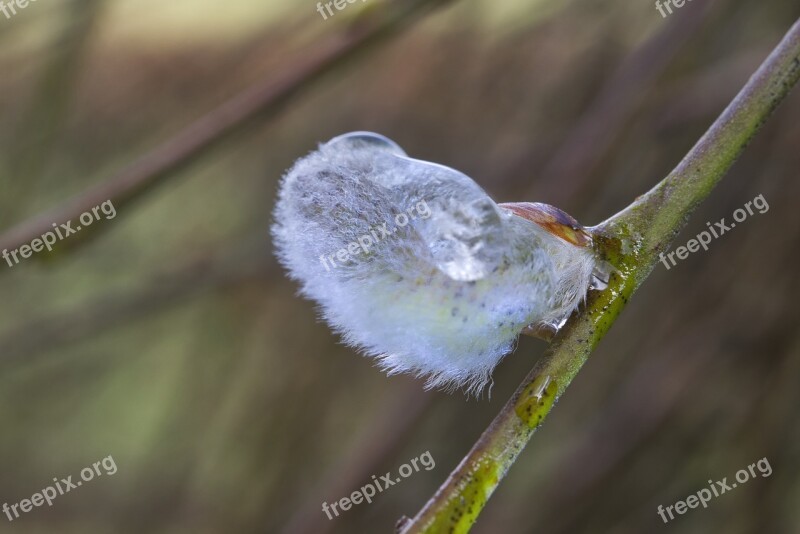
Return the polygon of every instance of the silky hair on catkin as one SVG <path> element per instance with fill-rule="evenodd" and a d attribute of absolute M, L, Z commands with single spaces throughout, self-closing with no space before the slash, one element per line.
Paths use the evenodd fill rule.
<path fill-rule="evenodd" d="M 496 204 L 469 176 L 448 167 L 408 157 L 396 143 L 376 133 L 354 132 L 332 139 L 298 161 L 282 176 L 271 230 L 278 259 L 300 286 L 300 293 L 318 304 L 322 317 L 344 341 L 375 360 L 388 374 L 407 373 L 426 379 L 426 388 L 461 389 L 476 395 L 491 383 L 491 373 L 525 329 L 555 330 L 582 301 L 598 268 L 589 233 L 561 210 L 539 203 Z"/>

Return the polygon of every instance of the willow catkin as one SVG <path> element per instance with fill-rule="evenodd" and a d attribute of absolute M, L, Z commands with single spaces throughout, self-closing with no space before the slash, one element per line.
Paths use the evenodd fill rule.
<path fill-rule="evenodd" d="M 497 205 L 471 178 L 449 167 L 409 158 L 397 144 L 378 134 L 359 132 L 338 136 L 296 162 L 281 181 L 272 230 L 277 256 L 293 278 L 300 283 L 302 294 L 318 303 L 324 320 L 348 343 L 374 359 L 389 373 L 410 373 L 427 379 L 426 388 L 462 389 L 477 394 L 491 381 L 492 370 L 510 350 L 521 331 L 531 325 L 558 325 L 584 298 L 597 263 L 587 234 L 559 209 L 537 204 Z"/>

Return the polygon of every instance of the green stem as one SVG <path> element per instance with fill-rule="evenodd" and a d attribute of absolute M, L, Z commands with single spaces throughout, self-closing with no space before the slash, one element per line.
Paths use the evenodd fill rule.
<path fill-rule="evenodd" d="M 663 252 L 682 228 L 697 205 L 708 196 L 768 117 L 787 95 L 800 77 L 800 22 L 798 20 L 734 100 L 680 163 L 665 179 L 622 211 L 592 229 L 599 254 L 616 268 L 606 289 L 589 293 L 584 307 L 574 313 L 556 336 L 546 352 L 470 451 L 419 513 L 399 526 L 401 534 L 467 533 L 491 495 L 539 426 L 623 309 L 629 298 L 647 277 Z"/>

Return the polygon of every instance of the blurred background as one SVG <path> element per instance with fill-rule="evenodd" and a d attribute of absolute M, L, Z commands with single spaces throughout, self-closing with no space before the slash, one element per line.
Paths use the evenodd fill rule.
<path fill-rule="evenodd" d="M 32 3 L 9 18 L 0 13 L 0 242 L 22 223 L 106 183 L 118 215 L 12 267 L 0 262 L 0 502 L 15 503 L 111 454 L 118 469 L 10 522 L 0 514 L 0 531 L 27 533 L 391 533 L 399 516 L 413 516 L 463 457 L 544 350 L 545 343 L 525 338 L 497 369 L 490 399 L 423 391 L 423 382 L 400 376 L 388 378 L 319 323 L 312 303 L 300 299 L 272 257 L 269 228 L 277 181 L 291 163 L 321 142 L 350 130 L 374 130 L 395 139 L 411 156 L 450 165 L 473 177 L 498 201 L 541 201 L 557 205 L 588 226 L 618 211 L 668 173 L 728 103 L 800 14 L 796 1 L 694 0 L 664 19 L 650 1 L 406 0 L 402 20 L 381 0 L 352 4 L 324 21 L 311 0 L 175 0 L 49 0 Z M 498 489 L 473 529 L 475 533 L 787 533 L 800 531 L 800 340 L 797 281 L 800 237 L 800 93 L 795 92 L 771 119 L 716 191 L 699 207 L 675 247 L 762 193 L 770 207 L 670 269 L 657 266 Z M 765 457 L 774 470 L 664 525 L 657 511 Z M 437 463 L 331 520 L 320 509 L 427 450 Z"/>

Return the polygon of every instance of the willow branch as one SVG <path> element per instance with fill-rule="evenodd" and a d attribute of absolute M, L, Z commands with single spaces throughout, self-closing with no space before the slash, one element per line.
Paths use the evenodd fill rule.
<path fill-rule="evenodd" d="M 374 16 L 355 21 L 349 32 L 329 42 L 316 43 L 311 52 L 303 59 L 297 59 L 298 66 L 278 77 L 272 74 L 201 118 L 172 138 L 137 160 L 114 176 L 54 208 L 19 224 L 0 236 L 0 250 L 14 250 L 51 230 L 53 223 L 65 223 L 107 200 L 112 200 L 117 210 L 171 176 L 232 134 L 259 120 L 263 120 L 283 109 L 289 100 L 321 78 L 358 54 L 399 31 L 430 10 L 446 4 L 452 0 L 395 0 L 382 7 Z"/>
<path fill-rule="evenodd" d="M 616 267 L 605 290 L 590 292 L 584 307 L 574 313 L 559 332 L 546 352 L 470 451 L 426 505 L 413 519 L 403 522 L 399 529 L 402 534 L 467 533 L 493 492 L 544 419 L 621 312 L 630 297 L 647 277 L 663 252 L 682 228 L 697 205 L 708 196 L 775 108 L 783 101 L 800 77 L 800 21 L 798 21 L 750 79 L 734 100 L 678 165 L 665 179 L 622 211 L 592 229 L 596 240 L 599 254 Z"/>

